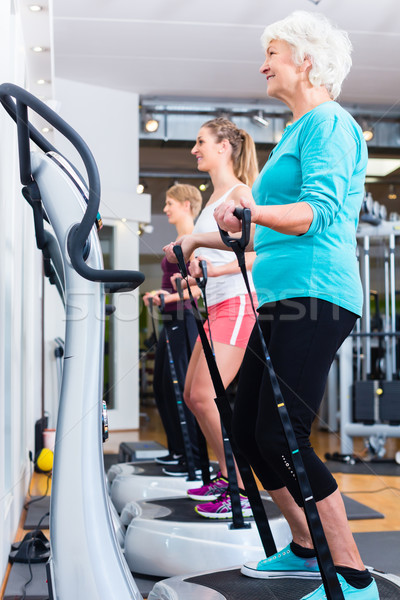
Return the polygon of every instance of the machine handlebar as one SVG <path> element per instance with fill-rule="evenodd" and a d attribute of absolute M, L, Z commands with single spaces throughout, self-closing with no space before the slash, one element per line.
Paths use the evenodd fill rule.
<path fill-rule="evenodd" d="M 0 102 L 17 125 L 21 184 L 30 188 L 37 186 L 32 175 L 30 156 L 30 139 L 45 153 L 53 151 L 59 154 L 55 147 L 46 140 L 28 120 L 28 107 L 44 119 L 55 129 L 68 139 L 78 152 L 85 166 L 88 179 L 88 198 L 86 210 L 80 223 L 74 226 L 69 233 L 68 248 L 72 265 L 81 276 L 88 280 L 116 284 L 109 287 L 116 291 L 134 289 L 144 281 L 144 275 L 138 271 L 93 269 L 86 264 L 84 257 L 86 243 L 92 228 L 97 218 L 100 201 L 100 180 L 97 166 L 94 158 L 89 148 L 81 136 L 50 108 L 24 89 L 10 83 L 0 84 Z M 78 171 L 71 165 L 75 172 Z"/>

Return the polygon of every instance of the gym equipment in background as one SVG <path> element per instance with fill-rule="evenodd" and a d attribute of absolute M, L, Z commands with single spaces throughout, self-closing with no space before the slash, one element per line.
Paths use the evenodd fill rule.
<path fill-rule="evenodd" d="M 339 352 L 340 412 L 341 453 L 347 456 L 353 453 L 353 437 L 359 436 L 364 438 L 366 453 L 365 460 L 380 460 L 386 455 L 385 445 L 388 437 L 400 438 L 400 312 L 397 306 L 399 293 L 396 287 L 396 252 L 400 231 L 400 221 L 386 221 L 375 216 L 372 221 L 362 213 L 357 234 L 360 269 L 365 299 L 371 299 L 371 302 L 365 300 L 363 317 L 352 334 L 344 343 Z"/>

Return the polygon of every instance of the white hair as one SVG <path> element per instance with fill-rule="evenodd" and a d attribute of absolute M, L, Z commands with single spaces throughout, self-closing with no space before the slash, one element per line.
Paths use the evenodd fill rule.
<path fill-rule="evenodd" d="M 340 92 L 342 83 L 349 71 L 352 63 L 351 56 L 352 46 L 347 33 L 334 27 L 326 17 L 318 13 L 311 13 L 304 11 L 295 11 L 287 17 L 266 27 L 261 38 L 262 45 L 266 51 L 272 40 L 282 40 L 290 44 L 293 48 L 293 59 L 296 64 L 300 65 L 306 57 L 312 61 L 312 67 L 309 72 L 309 80 L 314 87 L 325 86 L 331 98 L 336 99 Z"/>

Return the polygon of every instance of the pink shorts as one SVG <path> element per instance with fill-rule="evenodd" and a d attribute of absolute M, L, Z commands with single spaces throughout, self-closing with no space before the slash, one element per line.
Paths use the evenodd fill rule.
<path fill-rule="evenodd" d="M 247 294 L 234 297 L 213 305 L 208 309 L 212 340 L 217 342 L 242 348 L 246 348 L 251 333 L 255 323 L 255 318 L 251 306 L 250 300 Z M 208 322 L 206 319 L 204 326 L 208 339 L 209 337 L 209 331 Z M 255 293 L 253 293 L 253 301 L 256 309 L 257 307 L 257 298 Z M 201 340 L 198 336 L 197 341 Z"/>

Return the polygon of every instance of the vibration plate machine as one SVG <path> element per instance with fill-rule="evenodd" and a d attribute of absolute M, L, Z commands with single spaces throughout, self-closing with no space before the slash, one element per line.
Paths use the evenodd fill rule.
<path fill-rule="evenodd" d="M 139 271 L 104 271 L 101 250 L 95 224 L 99 222 L 100 181 L 96 164 L 90 151 L 80 136 L 54 112 L 26 91 L 12 84 L 2 84 L 0 88 L 0 99 L 4 108 L 17 123 L 19 148 L 20 174 L 24 196 L 33 208 L 37 244 L 40 249 L 44 236 L 43 220 L 48 221 L 55 233 L 63 261 L 65 281 L 65 307 L 66 313 L 65 354 L 55 448 L 50 514 L 51 557 L 48 566 L 49 595 L 51 599 L 66 600 L 110 599 L 129 600 L 142 598 L 128 568 L 114 529 L 109 498 L 106 488 L 102 448 L 103 438 L 102 420 L 103 416 L 102 389 L 104 333 L 105 293 L 134 290 L 145 278 Z M 87 185 L 73 166 L 28 122 L 28 106 L 68 139 L 79 153 L 87 172 Z M 30 139 L 36 144 L 39 150 L 30 152 Z"/>

